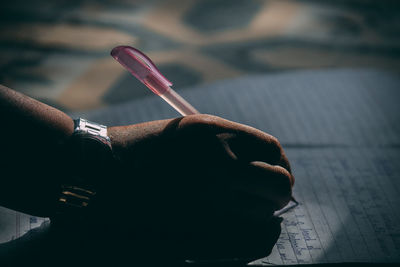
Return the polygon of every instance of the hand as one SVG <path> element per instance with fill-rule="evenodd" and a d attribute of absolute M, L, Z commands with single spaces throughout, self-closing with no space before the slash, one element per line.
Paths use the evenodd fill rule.
<path fill-rule="evenodd" d="M 287 160 L 278 142 L 275 138 L 256 129 L 209 115 L 195 115 L 182 118 L 151 122 L 129 126 L 108 128 L 117 160 L 116 165 L 109 164 L 114 173 L 90 176 L 101 184 L 94 199 L 83 212 L 86 222 L 72 223 L 67 219 L 63 226 L 52 223 L 51 239 L 45 255 L 61 255 L 66 251 L 71 255 L 85 256 L 89 263 L 99 256 L 109 255 L 112 263 L 115 259 L 112 249 L 116 253 L 130 255 L 134 251 L 136 260 L 142 252 L 145 260 L 149 256 L 191 259 L 196 258 L 260 257 L 266 255 L 278 238 L 280 230 L 279 220 L 272 216 L 274 210 L 281 208 L 289 201 L 294 180 Z M 10 208 L 41 216 L 53 216 L 58 210 L 57 201 L 62 180 L 70 179 L 75 172 L 87 172 L 89 168 L 80 169 L 74 157 L 65 152 L 63 143 L 68 142 L 74 128 L 73 120 L 62 112 L 0 85 L 0 111 L 9 130 L 2 131 L 4 161 L 0 162 L 4 173 L 13 173 L 0 178 L 0 203 Z M 73 212 L 71 220 L 82 217 Z M 72 262 L 80 257 L 71 257 Z"/>
<path fill-rule="evenodd" d="M 243 246 L 255 252 L 255 245 L 261 246 L 262 251 L 266 251 L 266 238 L 276 226 L 268 227 L 274 211 L 283 207 L 289 202 L 294 181 L 288 161 L 277 139 L 272 136 L 251 127 L 209 115 L 194 115 L 181 118 L 149 122 L 127 126 L 108 128 L 118 166 L 103 191 L 98 194 L 104 196 L 104 206 L 100 205 L 101 209 L 108 205 L 107 211 L 113 211 L 120 218 L 125 218 L 126 226 L 133 230 L 135 239 L 142 235 L 146 240 L 151 236 L 166 240 L 182 241 L 188 255 L 195 251 L 208 253 L 222 256 L 221 249 L 229 247 L 228 253 L 243 251 Z M 118 222 L 120 228 L 125 228 Z"/>

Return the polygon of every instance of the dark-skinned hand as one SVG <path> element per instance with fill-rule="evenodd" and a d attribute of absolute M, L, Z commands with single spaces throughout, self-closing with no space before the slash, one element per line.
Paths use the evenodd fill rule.
<path fill-rule="evenodd" d="M 51 256 L 56 264 L 60 265 L 60 259 L 68 265 L 82 263 L 102 262 L 106 257 L 112 263 L 121 256 L 131 256 L 134 261 L 140 259 L 197 259 L 255 258 L 267 255 L 279 236 L 281 222 L 272 214 L 289 202 L 294 181 L 288 162 L 276 138 L 254 128 L 208 115 L 197 115 L 120 127 L 110 127 L 108 133 L 111 138 L 115 158 L 101 162 L 93 155 L 104 155 L 98 146 L 80 150 L 80 143 L 72 142 L 73 123 L 70 117 L 58 110 L 0 85 L 0 110 L 8 127 L 2 132 L 3 146 L 2 171 L 8 175 L 2 175 L 0 200 L 4 206 L 34 215 L 51 217 L 50 231 L 36 239 L 26 234 L 30 247 L 24 242 L 26 257 L 19 248 L 11 259 L 30 260 L 33 255 L 47 262 Z M 74 185 L 76 181 L 95 186 L 96 195 L 82 212 L 62 213 L 58 208 L 61 184 Z M 82 157 L 90 160 L 81 161 Z"/>
<path fill-rule="evenodd" d="M 272 216 L 274 211 L 283 208 L 290 200 L 294 181 L 287 158 L 276 138 L 252 127 L 230 121 L 214 116 L 202 114 L 126 126 L 112 127 L 108 129 L 116 159 L 116 165 L 112 172 L 103 182 L 103 189 L 99 191 L 95 210 L 92 215 L 96 221 L 101 212 L 105 217 L 116 216 L 117 220 L 108 222 L 106 228 L 116 233 L 120 231 L 130 245 L 142 239 L 135 248 L 145 252 L 150 251 L 186 258 L 226 258 L 235 257 L 254 258 L 268 254 L 280 233 L 280 221 Z"/>

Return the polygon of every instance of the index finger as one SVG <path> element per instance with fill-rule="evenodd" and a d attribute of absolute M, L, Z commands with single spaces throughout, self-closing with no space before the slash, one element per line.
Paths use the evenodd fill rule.
<path fill-rule="evenodd" d="M 178 123 L 177 128 L 181 131 L 188 131 L 205 134 L 222 135 L 231 150 L 237 157 L 240 160 L 249 162 L 254 161 L 262 161 L 272 165 L 278 165 L 284 168 L 291 174 L 291 170 L 289 162 L 277 138 L 260 130 L 253 127 L 221 118 L 216 116 L 204 114 L 198 114 L 184 117 Z"/>

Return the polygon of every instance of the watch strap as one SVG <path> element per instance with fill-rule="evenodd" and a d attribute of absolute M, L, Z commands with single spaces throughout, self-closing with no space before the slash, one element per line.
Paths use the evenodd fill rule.
<path fill-rule="evenodd" d="M 110 142 L 110 139 L 107 134 L 107 126 L 92 122 L 82 118 L 77 118 L 79 119 L 74 120 L 74 132 L 84 132 L 90 134 L 94 136 L 97 136 L 106 140 L 104 141 Z"/>
<path fill-rule="evenodd" d="M 71 166 L 63 176 L 60 186 L 60 193 L 58 197 L 56 213 L 53 219 L 57 222 L 67 222 L 68 225 L 71 221 L 81 220 L 88 212 L 88 210 L 95 199 L 98 192 L 101 189 L 104 177 L 107 177 L 113 161 L 113 154 L 110 139 L 107 135 L 107 127 L 81 118 L 74 121 L 75 126 L 73 135 L 63 144 L 65 160 L 71 163 Z"/>

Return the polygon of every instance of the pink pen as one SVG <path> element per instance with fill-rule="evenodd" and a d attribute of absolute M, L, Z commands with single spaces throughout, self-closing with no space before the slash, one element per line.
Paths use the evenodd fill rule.
<path fill-rule="evenodd" d="M 132 75 L 133 75 L 143 83 L 154 93 L 162 98 L 183 116 L 200 113 L 191 105 L 170 87 L 173 84 L 163 76 L 151 60 L 144 54 L 135 48 L 128 46 L 117 46 L 111 51 L 111 55 L 123 66 L 130 71 Z M 280 210 L 275 212 L 275 216 L 279 216 L 300 204 L 292 196 L 293 205 L 289 204 Z"/>
<path fill-rule="evenodd" d="M 163 99 L 183 116 L 200 113 L 191 105 L 170 87 L 173 84 L 163 76 L 151 60 L 144 54 L 135 48 L 128 46 L 117 46 L 111 51 L 111 55 L 123 66 L 130 71 L 132 75 L 133 75 L 149 88 L 151 91 L 159 96 Z"/>

